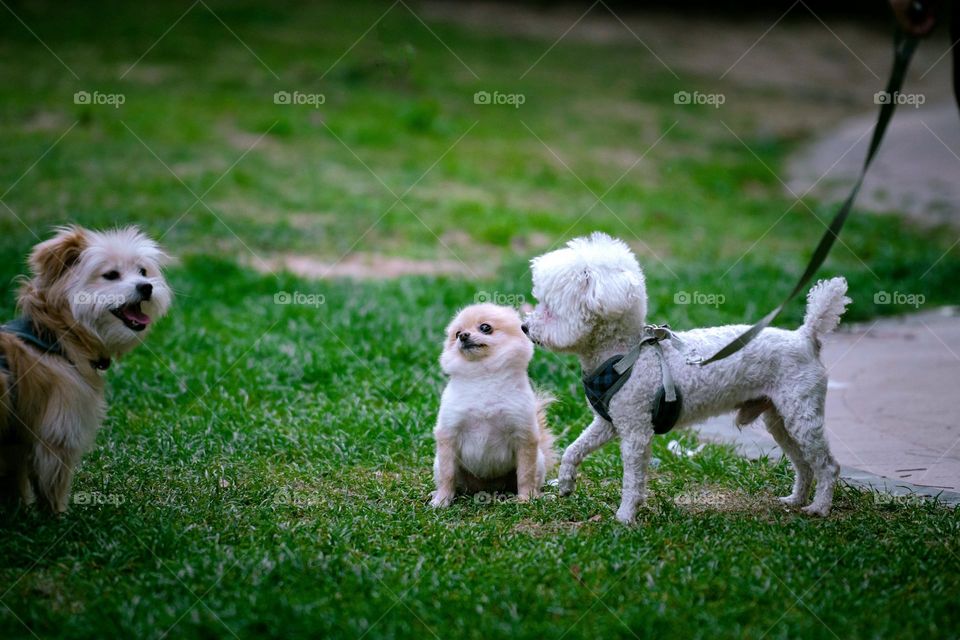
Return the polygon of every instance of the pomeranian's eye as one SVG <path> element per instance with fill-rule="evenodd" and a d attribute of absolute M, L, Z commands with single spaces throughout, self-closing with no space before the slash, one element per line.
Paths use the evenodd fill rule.
<path fill-rule="evenodd" d="M 139 272 L 141 276 L 145 277 L 147 276 L 147 272 L 146 269 L 141 267 L 140 269 L 139 267 Z"/>
<path fill-rule="evenodd" d="M 103 278 L 111 281 L 116 280 L 120 278 L 120 273 L 116 270 L 112 270 L 103 274 Z"/>
<path fill-rule="evenodd" d="M 458 330 L 455 334 L 455 338 L 459 338 L 462 332 Z"/>
<path fill-rule="evenodd" d="M 486 323 L 481 323 L 478 328 L 482 334 L 488 334 L 492 333 L 492 326 Z"/>

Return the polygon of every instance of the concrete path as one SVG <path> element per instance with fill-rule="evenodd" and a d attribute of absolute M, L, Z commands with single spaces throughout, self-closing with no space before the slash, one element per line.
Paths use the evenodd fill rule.
<path fill-rule="evenodd" d="M 855 206 L 860 209 L 904 214 L 924 223 L 960 225 L 960 116 L 956 103 L 951 102 L 925 103 L 917 107 L 905 103 L 898 106 L 885 138 L 866 178 Z M 798 153 L 788 164 L 789 189 L 798 195 L 808 192 L 825 203 L 845 199 L 863 163 L 877 114 L 872 113 L 846 121 Z M 917 98 L 921 99 L 926 94 L 908 94 Z"/>
<path fill-rule="evenodd" d="M 853 326 L 826 337 L 822 359 L 830 372 L 826 424 L 832 450 L 843 467 L 842 474 L 851 484 L 870 487 L 896 495 L 939 495 L 945 504 L 960 505 L 960 310 L 950 308 Z M 733 444 L 746 456 L 780 455 L 779 449 L 759 421 L 741 432 L 734 425 L 732 415 L 711 420 L 697 429 L 706 440 Z"/>

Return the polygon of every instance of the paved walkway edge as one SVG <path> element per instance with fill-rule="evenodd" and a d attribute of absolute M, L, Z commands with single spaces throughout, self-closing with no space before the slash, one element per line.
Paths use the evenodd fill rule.
<path fill-rule="evenodd" d="M 841 466 L 840 480 L 848 486 L 877 493 L 876 502 L 905 503 L 920 500 L 935 500 L 943 506 L 954 508 L 960 505 L 960 492 L 918 485 L 877 475 L 847 466 Z M 733 446 L 737 453 L 750 459 L 758 459 L 764 457 L 778 459 L 782 457 L 782 452 L 776 444 L 763 442 L 756 434 L 750 434 L 758 427 L 747 427 L 741 432 L 731 424 L 727 426 L 722 418 L 710 420 L 694 428 L 700 437 L 711 442 Z"/>

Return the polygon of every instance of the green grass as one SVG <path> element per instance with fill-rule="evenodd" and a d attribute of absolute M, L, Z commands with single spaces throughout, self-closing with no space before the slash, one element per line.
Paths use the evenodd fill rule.
<path fill-rule="evenodd" d="M 6 506 L 0 516 L 0 637 L 193 637 L 514 637 L 943 637 L 958 633 L 960 515 L 931 504 L 881 504 L 870 495 L 841 488 L 834 517 L 817 521 L 782 510 L 773 498 L 788 491 L 791 475 L 783 462 L 742 460 L 723 447 L 709 446 L 695 459 L 678 459 L 657 439 L 651 501 L 632 529 L 615 524 L 620 472 L 616 446 L 608 446 L 585 462 L 577 494 L 561 501 L 551 492 L 534 504 L 459 502 L 443 514 L 429 511 L 431 430 L 443 381 L 436 365 L 438 335 L 449 315 L 483 291 L 530 297 L 526 259 L 567 238 L 601 228 L 632 242 L 647 272 L 653 319 L 681 327 L 755 319 L 787 293 L 820 233 L 831 208 L 813 201 L 793 207 L 775 176 L 798 141 L 758 133 L 732 99 L 722 112 L 673 106 L 672 92 L 686 88 L 638 46 L 562 43 L 519 81 L 549 42 L 479 35 L 428 20 L 431 29 L 482 79 L 478 80 L 414 17 L 399 4 L 338 64 L 333 63 L 390 5 L 360 3 L 347 9 L 299 4 L 208 3 L 279 80 L 199 4 L 120 81 L 120 77 L 190 5 L 159 3 L 12 7 L 81 79 L 74 77 L 12 17 L 0 23 L 0 185 L 11 185 L 0 208 L 0 312 L 13 314 L 13 281 L 31 245 L 54 223 L 139 223 L 181 258 L 168 275 L 178 294 L 175 308 L 142 348 L 111 370 L 108 421 L 76 477 L 75 492 L 97 504 L 75 504 L 62 519 Z M 960 267 L 952 236 L 858 211 L 822 272 L 847 275 L 855 302 L 847 317 L 860 320 L 907 309 L 872 304 L 877 290 L 922 293 L 930 305 L 951 302 Z M 333 262 L 347 251 L 467 262 L 479 277 L 408 277 L 382 282 L 312 281 L 251 270 L 256 256 L 307 253 Z M 566 445 L 589 420 L 574 360 L 539 351 L 530 370 L 535 381 L 561 398 L 550 415 Z M 525 93 L 521 109 L 473 104 L 477 90 Z M 73 104 L 78 90 L 124 93 L 121 109 Z M 277 90 L 325 94 L 321 109 L 272 103 Z M 673 304 L 678 290 L 723 294 L 719 307 Z M 319 306 L 274 305 L 278 291 L 323 295 Z M 595 201 L 668 128 L 665 138 L 584 217 Z M 719 116 L 739 133 L 760 160 L 717 123 Z M 780 322 L 797 323 L 803 305 L 794 302 Z M 740 100 L 762 99 L 743 87 Z"/>

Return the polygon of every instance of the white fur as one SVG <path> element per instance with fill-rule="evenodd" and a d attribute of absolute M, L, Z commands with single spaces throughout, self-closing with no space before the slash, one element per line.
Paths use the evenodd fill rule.
<path fill-rule="evenodd" d="M 521 320 L 516 310 L 482 303 L 462 310 L 447 328 L 447 339 L 440 359 L 441 367 L 450 380 L 443 391 L 434 435 L 438 446 L 434 462 L 434 477 L 437 488 L 431 501 L 433 507 L 444 507 L 452 503 L 457 491 L 471 492 L 516 472 L 518 496 L 522 499 L 535 497 L 544 481 L 549 458 L 553 461 L 552 438 L 543 435 L 538 419 L 538 410 L 548 399 L 535 395 L 526 370 L 533 353 L 533 346 L 520 330 Z M 477 349 L 465 348 L 459 337 L 465 331 L 471 336 L 471 342 L 482 344 Z M 493 326 L 489 334 L 479 333 L 477 326 Z"/>
<path fill-rule="evenodd" d="M 79 323 L 98 337 L 111 355 L 123 355 L 141 343 L 149 331 L 133 332 L 109 311 L 123 304 L 140 299 L 136 286 L 148 282 L 153 288 L 151 299 L 140 304 L 143 312 L 153 319 L 164 316 L 170 304 L 172 294 L 161 272 L 168 258 L 155 242 L 133 226 L 109 231 L 86 231 L 89 245 L 82 253 L 79 262 L 69 270 L 64 279 L 64 294 L 70 305 L 73 316 Z M 102 276 L 109 271 L 118 271 L 119 279 L 107 280 Z M 146 270 L 146 275 L 141 275 L 140 268 Z"/>
<path fill-rule="evenodd" d="M 747 423 L 762 414 L 766 426 L 795 467 L 796 477 L 792 493 L 780 500 L 795 507 L 807 502 L 814 479 L 817 485 L 813 501 L 803 511 L 824 516 L 829 513 L 839 467 L 831 455 L 823 428 L 827 374 L 819 358 L 819 335 L 833 330 L 850 299 L 846 297 L 847 282 L 840 277 L 818 283 L 809 293 L 805 323 L 795 331 L 766 328 L 752 342 L 731 357 L 703 366 L 687 363 L 688 357 L 709 357 L 749 327 L 741 324 L 676 332 L 688 349 L 683 354 L 668 342 L 663 343 L 664 354 L 684 401 L 677 428 L 693 424 L 712 416 L 740 409 L 739 423 Z M 590 237 L 573 240 L 567 246 L 532 260 L 533 292 L 539 303 L 525 321 L 531 339 L 549 349 L 576 354 L 587 373 L 615 354 L 623 354 L 635 345 L 641 329 L 646 322 L 647 296 L 642 271 L 627 244 L 599 232 Z M 654 434 L 651 419 L 652 402 L 661 383 L 660 365 L 653 349 L 643 350 L 628 381 L 609 403 L 613 424 L 596 415 L 590 426 L 564 452 L 559 473 L 561 494 L 569 494 L 574 488 L 577 467 L 588 454 L 619 434 L 624 471 L 622 501 L 616 516 L 621 522 L 632 522 L 646 495 L 646 469 Z"/>

